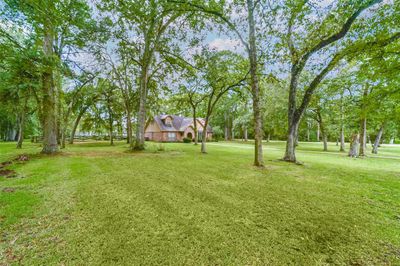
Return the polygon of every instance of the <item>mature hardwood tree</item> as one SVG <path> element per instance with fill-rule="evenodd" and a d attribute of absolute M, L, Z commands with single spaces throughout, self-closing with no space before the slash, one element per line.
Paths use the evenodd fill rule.
<path fill-rule="evenodd" d="M 177 26 L 187 23 L 187 18 L 191 16 L 186 12 L 181 10 L 177 5 L 165 0 L 154 1 L 140 0 L 127 4 L 121 1 L 116 3 L 113 1 L 104 1 L 100 6 L 101 10 L 110 11 L 118 15 L 117 23 L 123 31 L 131 33 L 130 36 L 137 36 L 134 38 L 123 38 L 122 44 L 133 51 L 134 60 L 139 68 L 138 76 L 136 77 L 138 81 L 138 93 L 136 138 L 132 149 L 137 150 L 143 150 L 145 142 L 144 131 L 145 131 L 148 95 L 151 80 L 159 69 L 159 63 L 163 61 L 163 55 L 173 56 L 174 52 L 170 49 L 175 48 L 171 45 L 173 37 L 177 34 Z"/>
<path fill-rule="evenodd" d="M 361 1 L 356 5 L 350 4 L 342 6 L 342 8 L 334 13 L 348 14 L 346 19 L 336 20 L 334 14 L 328 14 L 319 26 L 315 27 L 313 23 L 309 20 L 304 19 L 310 12 L 310 3 L 303 1 L 298 1 L 294 4 L 289 6 L 290 10 L 290 16 L 288 22 L 288 29 L 285 37 L 291 60 L 291 67 L 288 106 L 288 129 L 286 145 L 286 150 L 283 160 L 291 162 L 296 162 L 296 157 L 295 152 L 299 123 L 305 111 L 308 106 L 315 91 L 324 78 L 331 70 L 335 68 L 342 59 L 350 56 L 354 56 L 358 53 L 365 52 L 365 49 L 372 49 L 372 47 L 385 45 L 399 38 L 398 32 L 384 40 L 380 37 L 369 41 L 357 41 L 357 36 L 353 35 L 353 44 L 344 44 L 340 43 L 339 48 L 331 57 L 322 69 L 314 75 L 309 84 L 305 85 L 305 91 L 299 103 L 298 98 L 298 90 L 301 80 L 301 76 L 313 55 L 317 54 L 336 44 L 346 36 L 359 16 L 367 9 L 383 1 L 380 0 L 367 0 Z M 296 22 L 300 22 L 303 18 L 310 27 L 309 33 L 304 33 L 305 28 L 301 24 L 296 28 Z"/>
<path fill-rule="evenodd" d="M 71 48 L 81 46 L 82 40 L 79 35 L 87 24 L 90 17 L 88 5 L 84 1 L 78 0 L 69 1 L 59 0 L 55 1 L 45 0 L 38 1 L 28 0 L 24 1 L 16 0 L 6 0 L 7 8 L 19 14 L 23 14 L 24 20 L 31 25 L 33 30 L 32 35 L 42 47 L 42 56 L 41 60 L 42 70 L 41 77 L 42 85 L 40 90 L 35 90 L 35 97 L 38 102 L 40 111 L 39 112 L 43 135 L 43 153 L 51 154 L 58 151 L 58 143 L 60 124 L 60 118 L 62 86 L 62 78 L 64 66 L 62 62 L 63 49 L 67 46 Z M 13 16 L 13 18 L 18 20 L 19 16 Z"/>
<path fill-rule="evenodd" d="M 73 122 L 70 135 L 69 144 L 73 144 L 74 142 L 75 135 L 82 118 L 89 109 L 91 107 L 97 103 L 101 99 L 101 95 L 99 91 L 97 86 L 89 83 L 81 87 L 77 92 L 76 96 L 74 96 L 74 100 L 71 106 L 71 114 L 73 114 L 75 118 Z"/>
<path fill-rule="evenodd" d="M 188 12 L 197 11 L 216 18 L 218 22 L 226 25 L 238 38 L 245 49 L 249 61 L 250 83 L 253 101 L 253 117 L 255 146 L 254 165 L 262 167 L 264 165 L 262 145 L 263 135 L 263 126 L 262 124 L 263 118 L 260 100 L 261 95 L 258 76 L 260 62 L 258 54 L 258 37 L 256 21 L 256 13 L 260 6 L 260 1 L 247 0 L 245 1 L 235 1 L 229 4 L 229 7 L 225 6 L 226 2 L 224 1 L 217 3 L 213 1 L 209 3 L 202 1 L 168 0 L 171 2 L 179 4 Z M 232 18 L 232 14 L 227 13 L 227 10 L 247 10 L 246 20 L 244 22 L 239 19 L 239 21 L 234 22 Z"/>
<path fill-rule="evenodd" d="M 198 79 L 196 73 L 192 73 L 195 77 L 187 79 L 187 84 L 179 86 L 179 93 L 184 95 L 182 101 L 178 101 L 178 103 L 187 103 L 191 107 L 192 119 L 193 117 L 194 144 L 198 146 L 198 138 L 199 140 L 197 124 L 199 108 L 201 104 L 203 104 L 208 95 L 203 93 L 204 91 L 202 81 Z"/>
<path fill-rule="evenodd" d="M 246 73 L 245 69 L 247 66 L 241 56 L 228 51 L 216 52 L 204 51 L 197 59 L 196 65 L 199 70 L 200 68 L 199 74 L 206 83 L 204 87 L 204 94 L 207 95 L 206 100 L 207 103 L 205 116 L 203 126 L 201 152 L 206 154 L 207 129 L 214 110 L 221 97 L 231 90 L 238 89 L 245 86 L 247 78 L 248 72 Z"/>

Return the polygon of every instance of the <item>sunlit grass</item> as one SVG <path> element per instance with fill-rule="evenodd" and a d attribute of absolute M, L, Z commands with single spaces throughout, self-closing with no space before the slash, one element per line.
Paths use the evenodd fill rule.
<path fill-rule="evenodd" d="M 20 174 L 18 178 L 10 179 L 0 178 L 0 207 L 1 253 L 0 264 L 48 265 L 53 264 L 80 265 L 117 264 L 228 265 L 303 264 L 400 264 L 400 159 L 378 158 L 351 159 L 340 153 L 333 142 L 328 148 L 333 152 L 323 153 L 321 143 L 299 143 L 298 158 L 304 165 L 293 165 L 277 160 L 283 156 L 284 142 L 273 142 L 266 144 L 265 154 L 266 168 L 261 170 L 252 166 L 253 150 L 252 145 L 239 142 L 227 142 L 209 143 L 207 155 L 199 153 L 200 147 L 189 144 L 166 144 L 148 143 L 148 151 L 138 153 L 128 152 L 128 145 L 120 141 L 112 148 L 105 142 L 73 144 L 57 156 L 33 156 L 29 162 L 10 166 Z M 7 160 L 15 157 L 17 153 L 37 153 L 41 148 L 28 142 L 22 150 L 15 150 L 14 143 L 0 143 L 0 160 Z M 378 156 L 400 156 L 400 147 L 383 145 Z M 14 188 L 15 192 L 3 192 L 3 188 Z"/>

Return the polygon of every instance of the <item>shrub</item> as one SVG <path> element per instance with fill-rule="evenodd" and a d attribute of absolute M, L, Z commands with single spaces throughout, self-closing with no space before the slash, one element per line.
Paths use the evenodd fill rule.
<path fill-rule="evenodd" d="M 192 140 L 189 138 L 183 138 L 183 142 L 186 143 L 191 143 Z"/>

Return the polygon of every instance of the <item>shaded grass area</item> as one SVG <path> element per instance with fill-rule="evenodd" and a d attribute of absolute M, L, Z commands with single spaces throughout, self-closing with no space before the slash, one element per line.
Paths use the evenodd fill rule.
<path fill-rule="evenodd" d="M 375 158 L 352 159 L 340 154 L 318 152 L 318 144 L 300 143 L 298 157 L 305 165 L 300 166 L 277 161 L 283 155 L 284 143 L 276 142 L 267 144 L 265 154 L 266 168 L 262 170 L 252 167 L 253 151 L 251 145 L 239 143 L 210 143 L 207 155 L 199 154 L 199 148 L 189 144 L 162 144 L 148 143 L 148 151 L 140 153 L 126 153 L 127 145 L 121 142 L 112 147 L 100 142 L 76 144 L 68 147 L 62 154 L 53 157 L 36 156 L 26 163 L 11 166 L 20 176 L 13 179 L 0 178 L 0 215 L 1 251 L 0 264 L 22 263 L 28 265 L 58 264 L 77 265 L 120 264 L 231 265 L 299 264 L 303 265 L 338 264 L 400 264 L 400 160 Z M 41 149 L 29 143 L 22 151 L 16 151 L 12 144 L 0 143 L 0 159 L 5 160 L 11 158 L 17 153 L 34 153 Z M 400 149 L 395 146 L 381 148 L 382 154 L 400 155 Z M 14 188 L 15 192 L 3 192 L 3 188 Z"/>

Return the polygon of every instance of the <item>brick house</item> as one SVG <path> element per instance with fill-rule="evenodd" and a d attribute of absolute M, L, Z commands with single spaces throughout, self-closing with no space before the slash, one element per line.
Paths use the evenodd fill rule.
<path fill-rule="evenodd" d="M 190 118 L 173 115 L 157 115 L 151 120 L 147 124 L 145 130 L 145 139 L 148 140 L 162 142 L 167 142 L 182 141 L 184 137 L 194 140 L 193 118 Z M 197 128 L 198 132 L 199 140 L 201 140 L 204 126 L 204 119 L 199 118 L 197 121 Z M 207 126 L 207 139 L 211 141 L 212 135 L 212 128 L 209 126 Z"/>

